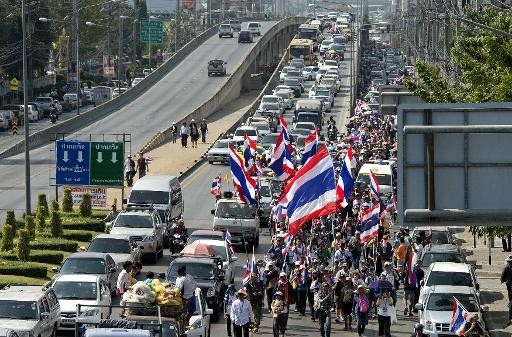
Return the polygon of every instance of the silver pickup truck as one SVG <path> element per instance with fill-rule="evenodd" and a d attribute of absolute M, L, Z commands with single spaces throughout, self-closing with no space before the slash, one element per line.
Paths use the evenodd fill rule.
<path fill-rule="evenodd" d="M 235 198 L 227 198 L 218 200 L 216 207 L 216 209 L 210 212 L 214 215 L 213 226 L 213 230 L 225 232 L 228 231 L 231 235 L 233 244 L 238 244 L 255 246 L 259 246 L 259 232 L 260 222 L 259 211 L 257 207 L 248 205 Z"/>
<path fill-rule="evenodd" d="M 226 74 L 226 66 L 227 62 L 217 59 L 213 59 L 215 60 L 210 60 L 208 63 L 208 76 L 217 75 L 225 76 Z"/>

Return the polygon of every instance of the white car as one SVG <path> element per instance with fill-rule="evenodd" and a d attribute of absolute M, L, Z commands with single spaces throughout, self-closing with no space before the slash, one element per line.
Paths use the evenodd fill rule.
<path fill-rule="evenodd" d="M 455 333 L 450 332 L 450 323 L 452 315 L 455 297 L 470 314 L 478 314 L 480 323 L 484 331 L 486 330 L 483 319 L 482 313 L 489 310 L 487 306 L 481 306 L 477 295 L 475 291 L 472 287 L 458 286 L 434 286 L 429 291 L 422 302 L 417 303 L 414 307 L 418 310 L 419 320 L 424 327 L 424 333 L 432 337 L 456 336 Z"/>
<path fill-rule="evenodd" d="M 274 95 L 281 97 L 283 100 L 284 105 L 285 109 L 289 109 L 293 108 L 293 91 L 289 90 L 280 90 L 276 92 L 274 92 Z"/>
<path fill-rule="evenodd" d="M 145 78 L 139 77 L 135 77 L 132 81 L 132 87 L 133 87 L 142 81 Z"/>
<path fill-rule="evenodd" d="M 316 79 L 316 75 L 318 70 L 319 70 L 319 67 L 315 66 L 307 66 L 303 68 L 302 72 L 302 76 L 305 81 L 307 80 L 311 81 L 310 80 Z"/>
<path fill-rule="evenodd" d="M 188 328 L 185 332 L 188 337 L 203 337 L 210 336 L 210 331 L 211 327 L 210 322 L 210 317 L 213 313 L 213 309 L 209 309 L 200 288 L 197 288 L 195 292 L 196 303 L 194 312 L 190 318 Z"/>
<path fill-rule="evenodd" d="M 257 131 L 254 127 L 250 126 L 242 126 L 236 129 L 232 139 L 235 143 L 243 143 L 244 141 L 244 134 L 248 134 L 246 135 L 252 140 L 256 142 L 258 141 L 258 135 Z"/>
<path fill-rule="evenodd" d="M 110 307 L 100 307 L 97 305 L 108 306 L 112 304 L 109 286 L 105 280 L 100 275 L 72 274 L 61 275 L 52 283 L 52 288 L 59 302 L 61 309 L 61 324 L 59 330 L 75 331 L 77 304 L 81 304 L 80 316 L 77 321 L 85 322 L 89 319 L 92 323 L 100 320 L 109 318 L 110 314 Z M 86 306 L 91 304 L 91 308 Z"/>
<path fill-rule="evenodd" d="M 336 89 L 338 93 L 341 89 L 341 81 L 339 75 L 335 74 L 331 74 L 327 73 L 324 77 L 326 79 L 332 78 L 333 79 L 336 81 Z"/>
<path fill-rule="evenodd" d="M 41 119 L 41 118 L 39 115 L 39 113 L 33 105 L 27 105 L 28 111 L 28 116 L 29 122 L 35 122 Z"/>
<path fill-rule="evenodd" d="M 272 132 L 272 130 L 271 130 L 268 122 L 256 122 L 249 124 L 252 126 L 257 130 L 259 136 L 263 137 L 264 136 L 267 134 L 273 133 Z"/>
<path fill-rule="evenodd" d="M 234 263 L 238 258 L 232 255 L 226 240 L 201 239 L 196 241 L 198 241 L 211 247 L 215 251 L 216 255 L 220 257 L 222 261 L 223 265 L 223 269 L 225 274 L 225 281 L 229 284 L 234 283 L 234 267 L 235 269 Z"/>
<path fill-rule="evenodd" d="M 285 66 L 280 72 L 280 82 L 283 82 L 286 78 L 288 71 L 293 70 L 297 70 L 297 68 L 290 66 Z"/>
<path fill-rule="evenodd" d="M 319 50 L 320 53 L 324 53 L 328 51 L 329 50 L 331 45 L 333 42 L 332 40 L 328 39 L 324 39 L 321 44 Z"/>
<path fill-rule="evenodd" d="M 264 95 L 261 100 L 260 105 L 260 106 L 266 103 L 275 103 L 279 104 L 282 109 L 281 113 L 284 113 L 285 108 L 286 109 L 284 100 L 282 97 L 275 95 Z"/>
<path fill-rule="evenodd" d="M 289 91 L 292 93 L 292 97 L 293 95 L 293 90 L 290 86 L 284 85 L 278 85 L 278 87 L 277 85 L 273 91 L 273 94 L 277 94 L 275 93 L 282 90 Z"/>
<path fill-rule="evenodd" d="M 258 22 L 249 22 L 247 28 L 248 31 L 253 35 L 261 36 L 261 24 Z"/>
<path fill-rule="evenodd" d="M 316 82 L 320 82 L 322 78 L 327 72 L 330 69 L 328 68 L 321 68 L 317 71 L 316 76 Z"/>
<path fill-rule="evenodd" d="M 311 132 L 315 131 L 317 128 L 314 122 L 299 122 L 294 125 L 294 130 L 301 129 L 309 130 Z"/>

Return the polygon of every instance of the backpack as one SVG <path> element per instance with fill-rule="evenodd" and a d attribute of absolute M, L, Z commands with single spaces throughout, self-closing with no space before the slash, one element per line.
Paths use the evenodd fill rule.
<path fill-rule="evenodd" d="M 369 301 L 367 297 L 365 296 L 359 296 L 359 309 L 360 313 L 364 313 L 368 312 L 369 308 Z"/>

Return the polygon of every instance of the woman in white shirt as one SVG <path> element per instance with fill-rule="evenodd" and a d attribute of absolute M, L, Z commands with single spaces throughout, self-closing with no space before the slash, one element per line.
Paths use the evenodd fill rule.
<path fill-rule="evenodd" d="M 389 289 L 385 288 L 381 288 L 380 293 L 376 301 L 378 317 L 378 337 L 390 337 L 390 331 L 392 310 L 394 310 L 393 304 L 393 300 L 389 292 Z"/>

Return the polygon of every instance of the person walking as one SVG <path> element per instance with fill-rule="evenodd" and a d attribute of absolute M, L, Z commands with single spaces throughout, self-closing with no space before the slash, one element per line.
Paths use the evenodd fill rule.
<path fill-rule="evenodd" d="M 344 323 L 345 321 L 344 331 L 352 331 L 352 310 L 353 304 L 354 286 L 352 281 L 348 276 L 345 281 L 344 286 L 341 291 L 342 299 L 341 307 L 343 315 Z"/>
<path fill-rule="evenodd" d="M 330 337 L 331 327 L 331 316 L 332 300 L 332 296 L 328 282 L 324 282 L 321 289 L 317 295 L 316 304 L 317 316 L 319 321 L 320 333 L 321 337 Z"/>
<path fill-rule="evenodd" d="M 500 279 L 501 283 L 505 283 L 507 290 L 509 305 L 509 320 L 508 325 L 512 325 L 512 255 L 511 255 L 506 258 L 506 265 L 502 272 L 501 277 Z"/>
<path fill-rule="evenodd" d="M 274 299 L 271 304 L 271 309 L 273 316 L 273 331 L 274 337 L 283 337 L 285 333 L 286 327 L 286 315 L 288 310 L 283 298 L 283 292 L 277 291 L 274 295 Z"/>
<path fill-rule="evenodd" d="M 261 319 L 262 315 L 263 297 L 264 295 L 263 290 L 258 279 L 258 275 L 256 273 L 252 273 L 249 281 L 245 286 L 252 309 L 253 316 L 254 320 L 254 324 L 251 330 L 256 333 L 258 332 Z"/>
<path fill-rule="evenodd" d="M 136 170 L 135 169 L 135 161 L 133 160 L 131 155 L 128 155 L 128 156 L 124 163 L 124 167 L 125 177 L 127 184 L 128 187 L 131 187 L 133 184 L 133 178 L 135 175 Z"/>
<path fill-rule="evenodd" d="M 186 148 L 187 146 L 188 139 L 189 133 L 189 129 L 187 126 L 186 122 L 183 122 L 181 128 L 180 126 L 180 131 L 181 141 L 182 147 Z"/>
<path fill-rule="evenodd" d="M 199 130 L 197 125 L 194 119 L 192 119 L 190 124 L 189 126 L 190 130 L 190 134 L 192 146 L 194 149 L 194 147 L 197 148 L 197 142 L 199 138 Z"/>
<path fill-rule="evenodd" d="M 274 264 L 269 264 L 267 268 L 268 268 L 264 273 L 265 284 L 267 301 L 268 307 L 270 310 L 272 301 L 274 290 L 274 289 L 278 281 L 279 276 L 279 272 L 277 268 L 276 268 Z"/>
<path fill-rule="evenodd" d="M 365 330 L 365 328 L 368 323 L 368 316 L 370 309 L 370 300 L 367 293 L 366 289 L 364 285 L 359 285 L 356 290 L 353 299 L 353 311 L 355 319 L 357 324 L 357 328 L 358 336 L 362 336 Z"/>
<path fill-rule="evenodd" d="M 193 276 L 192 276 L 186 272 L 186 267 L 187 266 L 183 265 L 178 268 L 177 273 L 178 277 L 176 279 L 176 286 L 180 291 L 181 295 L 187 302 L 187 317 L 186 322 L 188 326 L 190 318 L 194 313 L 196 308 L 195 289 L 197 288 L 197 284 Z"/>
<path fill-rule="evenodd" d="M 394 310 L 392 297 L 390 296 L 389 289 L 385 288 L 382 288 L 376 302 L 378 317 L 378 337 L 390 337 L 390 330 L 391 322 L 392 310 Z"/>
<path fill-rule="evenodd" d="M 311 319 L 314 323 L 316 321 L 316 317 L 315 300 L 316 295 L 320 289 L 321 285 L 321 281 L 319 280 L 318 273 L 317 269 L 312 269 L 311 272 L 311 281 L 308 292 L 308 300 L 310 311 Z"/>
<path fill-rule="evenodd" d="M 139 157 L 137 160 L 136 171 L 137 169 L 138 173 L 139 179 L 145 176 L 148 171 L 149 173 L 149 168 L 145 158 L 142 151 L 139 152 Z"/>
<path fill-rule="evenodd" d="M 227 335 L 228 337 L 232 337 L 232 323 L 230 315 L 230 309 L 233 303 L 236 299 L 236 295 L 235 288 L 234 284 L 230 284 L 227 289 L 225 293 L 224 300 L 224 312 L 226 320 Z"/>
<path fill-rule="evenodd" d="M 208 127 L 206 121 L 207 120 L 203 118 L 201 123 L 200 124 L 200 128 L 202 143 L 205 143 L 206 141 L 206 135 L 208 132 Z"/>
<path fill-rule="evenodd" d="M 240 289 L 237 293 L 237 298 L 232 304 L 230 310 L 230 317 L 232 324 L 233 322 L 234 337 L 249 337 L 249 327 L 253 321 L 252 314 L 252 310 L 251 303 L 246 299 L 247 295 L 246 291 L 244 289 Z"/>
<path fill-rule="evenodd" d="M 171 139 L 173 144 L 175 144 L 177 139 L 178 129 L 176 125 L 176 122 L 173 122 L 171 128 L 170 133 L 171 131 Z"/>

